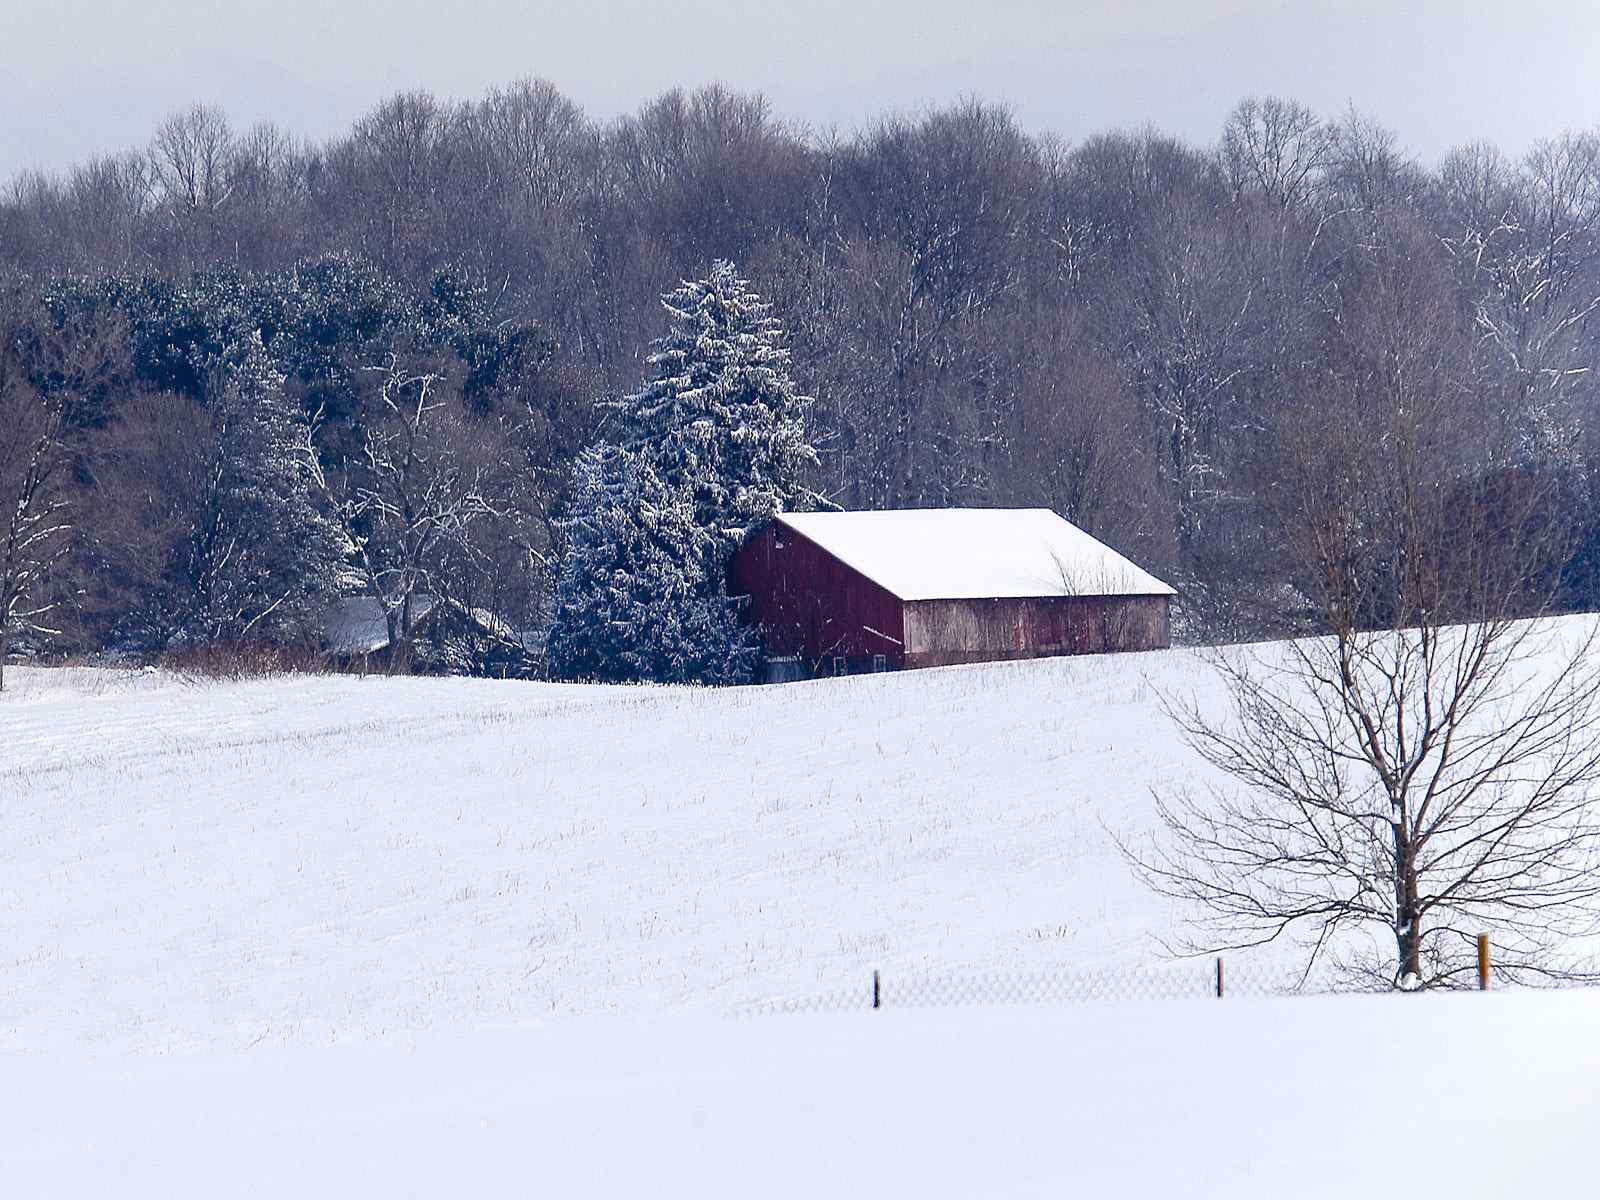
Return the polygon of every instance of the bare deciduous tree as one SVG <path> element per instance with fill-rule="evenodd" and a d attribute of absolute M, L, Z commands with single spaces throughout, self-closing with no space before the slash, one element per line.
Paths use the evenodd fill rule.
<path fill-rule="evenodd" d="M 344 462 L 336 462 L 319 444 L 314 422 L 302 451 L 316 487 L 345 538 L 348 551 L 367 592 L 381 606 L 388 630 L 392 666 L 405 662 L 429 604 L 452 601 L 471 586 L 473 567 L 483 564 L 484 546 L 475 538 L 479 525 L 494 520 L 514 521 L 517 515 L 508 496 L 517 465 L 486 422 L 472 419 L 444 373 L 416 367 L 393 354 L 385 366 L 368 368 L 377 383 L 358 448 Z"/>
<path fill-rule="evenodd" d="M 1498 948 L 1497 969 L 1511 979 L 1573 974 L 1563 941 L 1593 929 L 1600 889 L 1600 830 L 1592 811 L 1600 775 L 1600 752 L 1586 731 L 1597 715 L 1593 637 L 1563 644 L 1560 631 L 1505 615 L 1470 624 L 1383 631 L 1351 630 L 1326 638 L 1284 644 L 1282 661 L 1266 662 L 1240 651 L 1217 656 L 1233 704 L 1233 719 L 1223 724 L 1193 709 L 1184 714 L 1185 731 L 1204 759 L 1247 786 L 1243 793 L 1164 797 L 1159 808 L 1171 839 L 1141 866 L 1160 891 L 1203 905 L 1210 913 L 1193 948 L 1252 946 L 1292 933 L 1307 935 L 1309 970 L 1325 957 L 1345 972 L 1405 987 L 1462 985 L 1472 975 L 1474 936 L 1491 931 Z M 1353 943 L 1342 934 L 1373 934 Z"/>
<path fill-rule="evenodd" d="M 1313 111 L 1291 100 L 1251 97 L 1236 105 L 1225 126 L 1221 146 L 1221 158 L 1235 192 L 1258 191 L 1269 204 L 1294 209 L 1307 202 L 1317 181 L 1316 176 L 1327 160 L 1328 136 Z"/>
<path fill-rule="evenodd" d="M 45 623 L 58 604 L 48 588 L 71 548 L 73 496 L 70 475 L 78 439 L 75 407 L 104 382 L 103 377 L 119 360 L 110 347 L 115 337 L 104 323 L 85 318 L 73 320 L 58 329 L 46 314 L 12 294 L 0 294 L 0 687 L 12 638 L 17 632 L 54 633 Z"/>
<path fill-rule="evenodd" d="M 225 115 L 219 108 L 197 105 L 169 117 L 157 131 L 150 148 L 150 164 L 158 186 L 173 248 L 181 263 L 192 268 L 206 262 L 216 250 L 224 233 L 226 210 L 233 195 L 235 139 Z"/>
<path fill-rule="evenodd" d="M 1500 357 L 1503 371 L 1521 393 L 1528 452 L 1552 459 L 1570 456 L 1575 450 L 1579 420 L 1573 409 L 1596 364 L 1593 331 L 1600 318 L 1600 137 L 1571 134 L 1535 145 L 1518 171 L 1493 148 L 1479 143 L 1454 152 L 1441 167 L 1440 184 L 1443 206 L 1441 239 L 1469 288 L 1475 322 L 1487 348 Z"/>
<path fill-rule="evenodd" d="M 49 573 L 66 555 L 70 530 L 67 499 L 60 484 L 66 457 L 65 399 L 40 393 L 26 377 L 14 351 L 0 345 L 0 467 L 0 588 L 0 689 L 4 683 L 4 666 L 14 631 L 36 629 L 53 605 L 40 594 Z"/>
<path fill-rule="evenodd" d="M 1235 786 L 1158 797 L 1165 833 L 1154 847 L 1130 853 L 1155 888 L 1201 907 L 1193 948 L 1239 947 L 1300 935 L 1308 951 L 1307 968 L 1329 964 L 1367 980 L 1408 988 L 1460 986 L 1472 976 L 1476 934 L 1494 936 L 1501 975 L 1524 981 L 1582 972 L 1567 939 L 1593 930 L 1600 908 L 1600 745 L 1590 733 L 1600 713 L 1600 672 L 1593 635 L 1547 621 L 1569 543 L 1558 478 L 1511 461 L 1515 413 L 1496 419 L 1492 400 L 1468 423 L 1449 418 L 1474 407 L 1458 334 L 1447 328 L 1416 262 L 1382 264 L 1366 281 L 1363 308 L 1340 314 L 1320 395 L 1285 425 L 1278 507 L 1286 553 L 1327 634 L 1258 651 L 1239 649 L 1214 655 L 1232 705 L 1226 719 L 1193 703 L 1173 706 L 1193 748 Z"/>
<path fill-rule="evenodd" d="M 191 559 L 182 549 L 196 531 L 216 439 L 210 415 L 196 400 L 167 393 L 137 393 L 120 404 L 117 423 L 97 441 L 94 457 L 95 486 L 82 497 L 83 561 L 75 566 L 86 576 L 80 617 L 100 630 L 103 639 L 154 649 L 165 648 L 182 629 L 190 597 L 174 567 Z"/>

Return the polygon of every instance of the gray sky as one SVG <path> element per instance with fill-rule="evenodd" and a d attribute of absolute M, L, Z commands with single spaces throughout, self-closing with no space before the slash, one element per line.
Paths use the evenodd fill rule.
<path fill-rule="evenodd" d="M 1514 152 L 1563 128 L 1600 126 L 1600 4 L 1592 0 L 1148 0 L 1087 3 L 1058 0 L 593 0 L 216 0 L 0 0 L 0 180 L 28 167 L 60 168 L 91 154 L 143 144 L 164 114 L 195 101 L 221 104 L 239 128 L 266 117 L 307 136 L 327 137 L 395 90 L 417 87 L 464 98 L 524 75 L 546 77 L 598 117 L 614 117 L 670 86 L 719 81 L 766 92 L 781 115 L 850 128 L 889 109 L 907 110 L 973 93 L 1009 103 L 1024 126 L 1077 139 L 1102 129 L 1152 124 L 1195 141 L 1212 142 L 1232 104 L 1247 94 L 1289 95 L 1328 115 L 1352 103 L 1390 125 L 1427 162 L 1462 140 L 1489 139 Z"/>

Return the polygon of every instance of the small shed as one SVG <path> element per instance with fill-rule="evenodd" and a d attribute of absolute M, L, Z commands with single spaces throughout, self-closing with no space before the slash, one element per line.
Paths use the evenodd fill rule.
<path fill-rule="evenodd" d="M 729 593 L 747 597 L 746 618 L 760 626 L 769 660 L 800 660 L 807 674 L 836 674 L 1060 655 L 1168 648 L 1173 588 L 1048 509 L 931 509 L 916 510 L 782 514 L 754 533 L 730 565 Z"/>
<path fill-rule="evenodd" d="M 406 670 L 424 673 L 522 674 L 536 648 L 527 635 L 521 634 L 487 610 L 425 593 L 413 595 L 411 633 L 415 641 L 401 666 Z M 363 596 L 338 599 L 325 606 L 322 616 L 324 648 L 335 667 L 354 671 L 387 670 L 396 665 L 383 605 L 375 597 Z"/>

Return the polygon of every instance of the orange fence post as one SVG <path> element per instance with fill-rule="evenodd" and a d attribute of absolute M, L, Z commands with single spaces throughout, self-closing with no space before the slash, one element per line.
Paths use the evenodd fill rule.
<path fill-rule="evenodd" d="M 1479 990 L 1484 991 L 1490 990 L 1491 962 L 1491 949 L 1489 935 L 1485 934 L 1479 934 L 1477 940 Z"/>

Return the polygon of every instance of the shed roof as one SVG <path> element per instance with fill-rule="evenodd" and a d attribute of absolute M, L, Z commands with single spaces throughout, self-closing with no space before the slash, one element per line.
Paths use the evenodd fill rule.
<path fill-rule="evenodd" d="M 377 599 L 369 596 L 336 598 L 322 609 L 323 643 L 326 650 L 337 655 L 364 655 L 387 649 L 390 642 L 384 607 Z M 418 593 L 412 596 L 412 626 L 414 630 L 449 613 L 504 643 L 518 643 L 526 650 L 539 646 L 542 633 L 520 632 L 488 609 L 472 607 L 448 598 L 442 600 L 430 594 Z"/>
<path fill-rule="evenodd" d="M 776 519 L 902 600 L 1134 595 L 1173 595 L 1175 590 L 1049 509 L 922 509 L 850 512 L 786 513 Z"/>
<path fill-rule="evenodd" d="M 383 606 L 377 599 L 365 596 L 334 599 L 322 610 L 325 649 L 337 655 L 357 655 L 373 653 L 389 646 L 389 634 Z M 413 599 L 413 622 L 423 620 L 436 604 L 432 595 L 415 595 Z"/>

